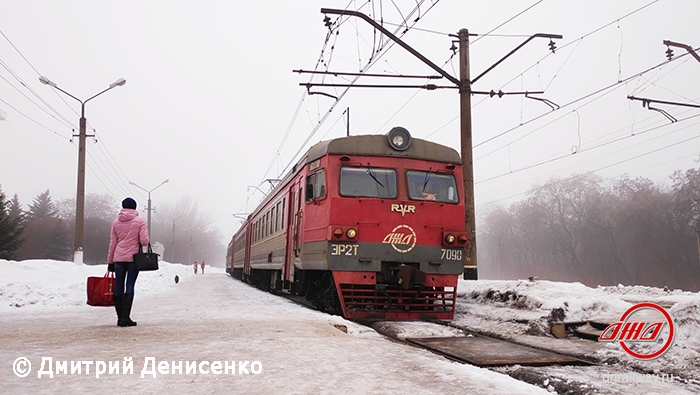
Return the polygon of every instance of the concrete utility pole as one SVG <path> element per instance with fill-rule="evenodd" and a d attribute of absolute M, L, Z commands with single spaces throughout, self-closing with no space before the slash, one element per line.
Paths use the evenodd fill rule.
<path fill-rule="evenodd" d="M 465 208 L 465 229 L 469 235 L 467 250 L 463 262 L 465 279 L 477 279 L 477 256 L 474 188 L 473 156 L 471 101 L 471 87 L 469 61 L 469 34 L 467 29 L 461 29 L 458 34 L 459 46 L 460 84 L 459 88 L 460 102 L 460 123 L 461 151 Z"/>
<path fill-rule="evenodd" d="M 60 88 L 56 84 L 45 77 L 41 76 L 39 79 L 41 83 L 51 86 L 81 103 L 81 116 L 79 122 L 79 147 L 78 170 L 77 186 L 76 207 L 75 235 L 74 252 L 74 263 L 79 264 L 83 263 L 84 225 L 85 180 L 85 164 L 86 150 L 85 145 L 87 136 L 86 131 L 85 104 L 90 100 L 118 86 L 122 86 L 126 83 L 125 79 L 121 78 L 109 85 L 108 88 L 85 100 L 81 100 Z"/>
<path fill-rule="evenodd" d="M 168 218 L 172 220 L 172 230 L 171 249 L 171 258 L 170 262 L 173 263 L 174 259 L 174 252 L 175 240 L 176 224 L 176 220 L 184 216 L 186 214 L 182 214 L 176 217 L 172 217 L 168 215 L 164 215 Z"/>
<path fill-rule="evenodd" d="M 130 184 L 148 193 L 148 197 L 147 218 L 147 226 L 148 230 L 149 238 L 151 238 L 151 212 L 156 210 L 151 205 L 151 194 L 155 189 L 170 181 L 166 179 L 157 186 L 151 189 L 152 190 L 147 190 L 141 187 L 135 183 L 131 181 L 129 181 Z"/>

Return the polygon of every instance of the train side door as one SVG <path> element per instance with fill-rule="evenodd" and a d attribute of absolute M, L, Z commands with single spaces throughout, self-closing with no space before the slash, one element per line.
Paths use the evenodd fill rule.
<path fill-rule="evenodd" d="M 285 261 L 283 279 L 290 282 L 294 282 L 294 261 L 297 260 L 300 254 L 301 244 L 300 236 L 301 216 L 302 212 L 301 207 L 302 191 L 299 179 L 291 183 L 287 198 L 287 232 L 285 256 Z"/>
<path fill-rule="evenodd" d="M 250 260 L 252 240 L 252 232 L 253 226 L 250 220 L 246 226 L 246 234 L 244 260 L 243 274 L 243 278 L 246 279 L 250 276 L 251 268 Z"/>

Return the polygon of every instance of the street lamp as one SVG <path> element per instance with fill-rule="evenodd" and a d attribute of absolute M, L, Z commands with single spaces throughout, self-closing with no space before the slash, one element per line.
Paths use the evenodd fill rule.
<path fill-rule="evenodd" d="M 148 213 L 147 215 L 148 229 L 149 239 L 151 236 L 151 210 L 152 212 L 151 203 L 151 192 L 169 181 L 170 180 L 166 179 L 157 186 L 150 190 L 147 190 L 141 187 L 135 183 L 131 181 L 129 181 L 130 184 L 148 193 L 148 205 L 147 209 Z"/>
<path fill-rule="evenodd" d="M 81 111 L 79 135 L 79 147 L 78 170 L 76 205 L 75 242 L 74 247 L 74 262 L 77 264 L 83 264 L 84 225 L 85 180 L 85 157 L 86 129 L 85 106 L 87 102 L 111 89 L 125 84 L 126 80 L 121 78 L 113 83 L 106 89 L 83 101 L 60 88 L 56 84 L 45 77 L 41 76 L 38 80 L 43 84 L 51 86 L 81 103 Z"/>
<path fill-rule="evenodd" d="M 174 259 L 174 255 L 175 235 L 176 228 L 175 223 L 175 221 L 180 218 L 186 215 L 187 214 L 182 214 L 174 218 L 166 214 L 165 216 L 170 219 L 172 220 L 172 233 L 171 250 L 172 248 L 171 255 L 170 253 L 171 257 L 170 263 L 173 263 Z"/>

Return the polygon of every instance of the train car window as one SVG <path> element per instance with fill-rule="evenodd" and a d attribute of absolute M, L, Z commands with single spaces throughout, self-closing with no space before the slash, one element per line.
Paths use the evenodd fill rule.
<path fill-rule="evenodd" d="M 457 187 L 455 178 L 453 174 L 444 174 L 427 171 L 408 170 L 407 173 L 407 179 L 409 191 L 409 197 L 414 200 L 424 200 L 451 203 L 459 203 L 459 198 L 457 191 Z"/>
<path fill-rule="evenodd" d="M 312 201 L 319 200 L 325 198 L 326 194 L 325 176 L 324 171 L 325 170 L 321 170 L 308 175 L 306 181 L 306 202 L 308 203 Z"/>
<path fill-rule="evenodd" d="M 278 231 L 282 229 L 281 222 L 281 217 L 280 219 L 281 213 L 281 202 L 278 202 L 276 205 L 277 210 L 276 211 L 276 220 L 275 231 Z"/>
<path fill-rule="evenodd" d="M 388 169 L 367 167 L 341 167 L 340 172 L 340 193 L 342 196 L 363 197 L 396 198 L 397 192 L 396 171 L 392 169 Z"/>
<path fill-rule="evenodd" d="M 282 206 L 281 223 L 281 228 L 284 229 L 285 227 L 285 210 L 286 198 L 283 198 L 282 202 Z"/>
<path fill-rule="evenodd" d="M 277 221 L 276 210 L 276 206 L 273 206 L 271 210 L 271 232 L 273 235 L 276 231 L 277 229 Z"/>

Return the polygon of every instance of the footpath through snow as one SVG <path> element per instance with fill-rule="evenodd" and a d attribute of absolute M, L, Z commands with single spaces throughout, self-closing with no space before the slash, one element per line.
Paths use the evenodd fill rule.
<path fill-rule="evenodd" d="M 384 338 L 369 328 L 304 308 L 236 281 L 219 269 L 209 268 L 206 275 L 193 275 L 189 266 L 161 263 L 161 271 L 140 273 L 132 316 L 139 326 L 128 328 L 117 328 L 114 309 L 110 307 L 90 307 L 85 304 L 85 284 L 87 275 L 104 275 L 104 267 L 79 266 L 66 262 L 46 261 L 0 262 L 3 277 L 0 281 L 0 394 L 53 393 L 110 393 L 116 390 L 125 393 L 198 393 L 317 394 L 321 393 L 520 394 L 548 393 L 542 389 L 489 370 L 450 361 L 431 353 Z M 81 373 L 71 374 L 72 364 L 80 361 L 119 362 L 119 374 L 102 373 L 97 379 L 96 364 L 83 363 Z M 39 374 L 43 358 L 52 358 L 54 375 Z M 12 369 L 27 370 L 27 363 L 14 364 L 21 356 L 31 362 L 31 372 L 25 377 L 19 377 Z M 141 376 L 145 360 L 154 357 L 157 366 L 151 366 L 156 375 Z M 133 360 L 133 373 L 122 373 L 122 362 L 129 357 Z M 67 361 L 67 373 L 56 374 L 56 361 Z M 235 374 L 224 372 L 226 361 L 237 363 Z M 247 374 L 239 374 L 239 361 L 248 361 Z M 197 373 L 186 373 L 187 363 L 197 362 Z M 257 361 L 262 370 L 255 375 L 251 364 Z M 171 372 L 180 360 L 182 373 Z M 335 326 L 347 326 L 347 334 Z M 179 276 L 180 283 L 173 282 L 175 274 Z"/>

